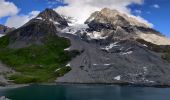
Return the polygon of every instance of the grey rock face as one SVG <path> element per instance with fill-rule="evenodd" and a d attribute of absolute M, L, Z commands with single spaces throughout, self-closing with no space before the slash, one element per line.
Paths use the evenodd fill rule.
<path fill-rule="evenodd" d="M 68 26 L 67 20 L 60 15 L 56 12 L 54 10 L 50 9 L 46 8 L 48 9 L 46 9 L 37 16 L 36 18 L 41 18 L 43 20 L 47 20 L 57 22 L 59 24 L 63 25 L 64 26 Z"/>
<path fill-rule="evenodd" d="M 13 29 L 3 25 L 0 25 L 0 34 L 4 34 L 12 30 L 13 30 Z"/>
<path fill-rule="evenodd" d="M 41 45 L 42 44 L 45 37 L 49 35 L 55 35 L 55 34 L 57 31 L 55 25 L 51 22 L 47 22 L 39 20 L 39 21 L 32 20 L 25 25 L 21 27 L 20 28 L 13 31 L 6 35 L 9 36 L 10 42 L 9 47 L 12 48 L 19 48 L 26 47 L 33 44 Z"/>
<path fill-rule="evenodd" d="M 0 62 L 0 86 L 5 86 L 10 84 L 9 80 L 6 79 L 6 75 L 9 74 L 15 73 L 15 71 L 10 68 L 9 68 L 5 65 Z"/>
<path fill-rule="evenodd" d="M 129 41 L 111 42 L 105 45 L 101 45 L 100 42 L 88 42 L 76 36 L 68 34 L 62 34 L 63 37 L 68 37 L 71 41 L 72 45 L 69 50 L 78 50 L 83 51 L 83 53 L 71 61 L 70 63 L 72 70 L 64 76 L 57 79 L 56 82 L 81 83 L 129 83 L 136 84 L 155 85 L 166 85 L 170 84 L 170 64 L 160 58 L 156 53 L 149 50 L 144 46 L 134 41 Z"/>

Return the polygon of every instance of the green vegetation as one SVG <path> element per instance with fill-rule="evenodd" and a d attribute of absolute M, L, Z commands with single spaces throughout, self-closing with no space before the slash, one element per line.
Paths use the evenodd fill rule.
<path fill-rule="evenodd" d="M 163 56 L 162 54 L 162 58 L 170 63 L 170 52 L 165 53 Z"/>
<path fill-rule="evenodd" d="M 170 53 L 167 53 L 162 56 L 163 59 L 168 61 L 169 63 L 170 61 Z"/>
<path fill-rule="evenodd" d="M 0 60 L 4 63 L 16 70 L 17 72 L 15 75 L 9 76 L 9 79 L 14 80 L 14 82 L 19 84 L 28 83 L 38 83 L 49 82 L 53 82 L 57 77 L 62 76 L 66 73 L 71 70 L 71 68 L 65 66 L 71 59 L 73 57 L 79 53 L 80 52 L 75 51 L 69 52 L 64 51 L 64 49 L 70 46 L 70 41 L 64 38 L 62 38 L 55 36 L 49 36 L 44 39 L 45 40 L 44 45 L 33 45 L 25 48 L 15 49 L 8 48 L 7 45 L 9 44 L 9 40 L 8 36 L 3 36 L 5 37 L 0 38 Z"/>
<path fill-rule="evenodd" d="M 2 48 L 6 47 L 9 43 L 9 37 L 8 36 L 4 36 L 0 38 L 0 48 Z"/>
<path fill-rule="evenodd" d="M 162 56 L 163 59 L 168 61 L 170 64 L 170 47 L 167 47 L 165 51 L 163 52 L 165 52 Z"/>

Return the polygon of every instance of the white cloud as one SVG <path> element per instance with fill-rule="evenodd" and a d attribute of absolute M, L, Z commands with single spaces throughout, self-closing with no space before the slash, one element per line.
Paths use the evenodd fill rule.
<path fill-rule="evenodd" d="M 0 0 L 0 18 L 7 16 L 9 16 L 17 14 L 19 11 L 19 10 L 15 4 L 11 2 L 3 0 Z"/>
<path fill-rule="evenodd" d="M 152 5 L 151 7 L 155 8 L 159 8 L 161 7 L 157 4 Z"/>
<path fill-rule="evenodd" d="M 79 20 L 78 21 L 77 23 L 84 23 L 84 22 L 90 15 L 92 13 L 95 11 L 98 11 L 105 7 L 113 9 L 116 9 L 127 14 L 130 14 L 131 16 L 131 8 L 130 10 L 127 6 L 131 4 L 139 4 L 139 5 L 143 4 L 144 0 L 56 0 L 57 2 L 61 1 L 59 2 L 63 2 L 69 5 L 65 6 L 63 6 L 55 8 L 56 11 L 62 14 L 67 16 L 74 17 L 74 18 Z M 139 17 L 136 17 L 141 20 L 140 21 L 144 22 L 149 25 L 150 25 L 150 23 L 144 19 Z"/>
<path fill-rule="evenodd" d="M 154 27 L 154 25 L 146 20 L 140 16 L 134 16 L 132 15 L 130 16 L 138 20 L 139 21 L 144 23 L 150 27 Z"/>
<path fill-rule="evenodd" d="M 27 15 L 15 15 L 8 18 L 5 24 L 5 25 L 9 27 L 13 27 L 18 28 L 26 23 L 31 19 L 35 17 L 39 14 L 39 11 L 33 11 L 31 12 Z"/>

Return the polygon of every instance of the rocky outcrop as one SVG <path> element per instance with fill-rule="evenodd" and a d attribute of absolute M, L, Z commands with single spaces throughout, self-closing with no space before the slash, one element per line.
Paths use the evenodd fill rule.
<path fill-rule="evenodd" d="M 0 62 L 0 86 L 5 86 L 11 84 L 9 80 L 7 79 L 7 75 L 15 73 L 15 71 L 10 68 L 9 68 L 5 65 Z"/>
<path fill-rule="evenodd" d="M 13 30 L 13 29 L 3 25 L 0 25 L 0 34 L 4 34 Z"/>

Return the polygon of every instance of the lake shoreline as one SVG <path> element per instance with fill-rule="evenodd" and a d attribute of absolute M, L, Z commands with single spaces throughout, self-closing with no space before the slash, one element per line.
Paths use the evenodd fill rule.
<path fill-rule="evenodd" d="M 12 85 L 0 86 L 0 89 L 12 89 L 24 87 L 34 85 L 46 85 L 50 86 L 57 85 L 110 85 L 123 86 L 138 87 L 146 87 L 161 88 L 170 88 L 170 85 L 161 85 L 151 84 L 153 85 L 149 84 L 151 85 L 147 84 L 140 84 L 126 83 L 72 83 L 68 82 L 70 83 L 66 82 L 59 82 L 61 83 L 57 82 L 59 83 L 39 83 L 35 84 L 37 83 L 27 84 L 16 84 Z"/>
<path fill-rule="evenodd" d="M 0 89 L 12 89 L 19 88 L 23 87 L 30 86 L 30 84 L 14 84 L 16 85 L 12 85 L 0 86 Z"/>
<path fill-rule="evenodd" d="M 141 84 L 127 83 L 72 83 L 68 82 L 70 83 L 66 82 L 59 82 L 55 84 L 58 85 L 113 85 L 122 86 L 126 86 L 139 87 L 148 87 L 161 88 L 170 88 L 170 85 L 165 85 L 151 84 Z"/>

